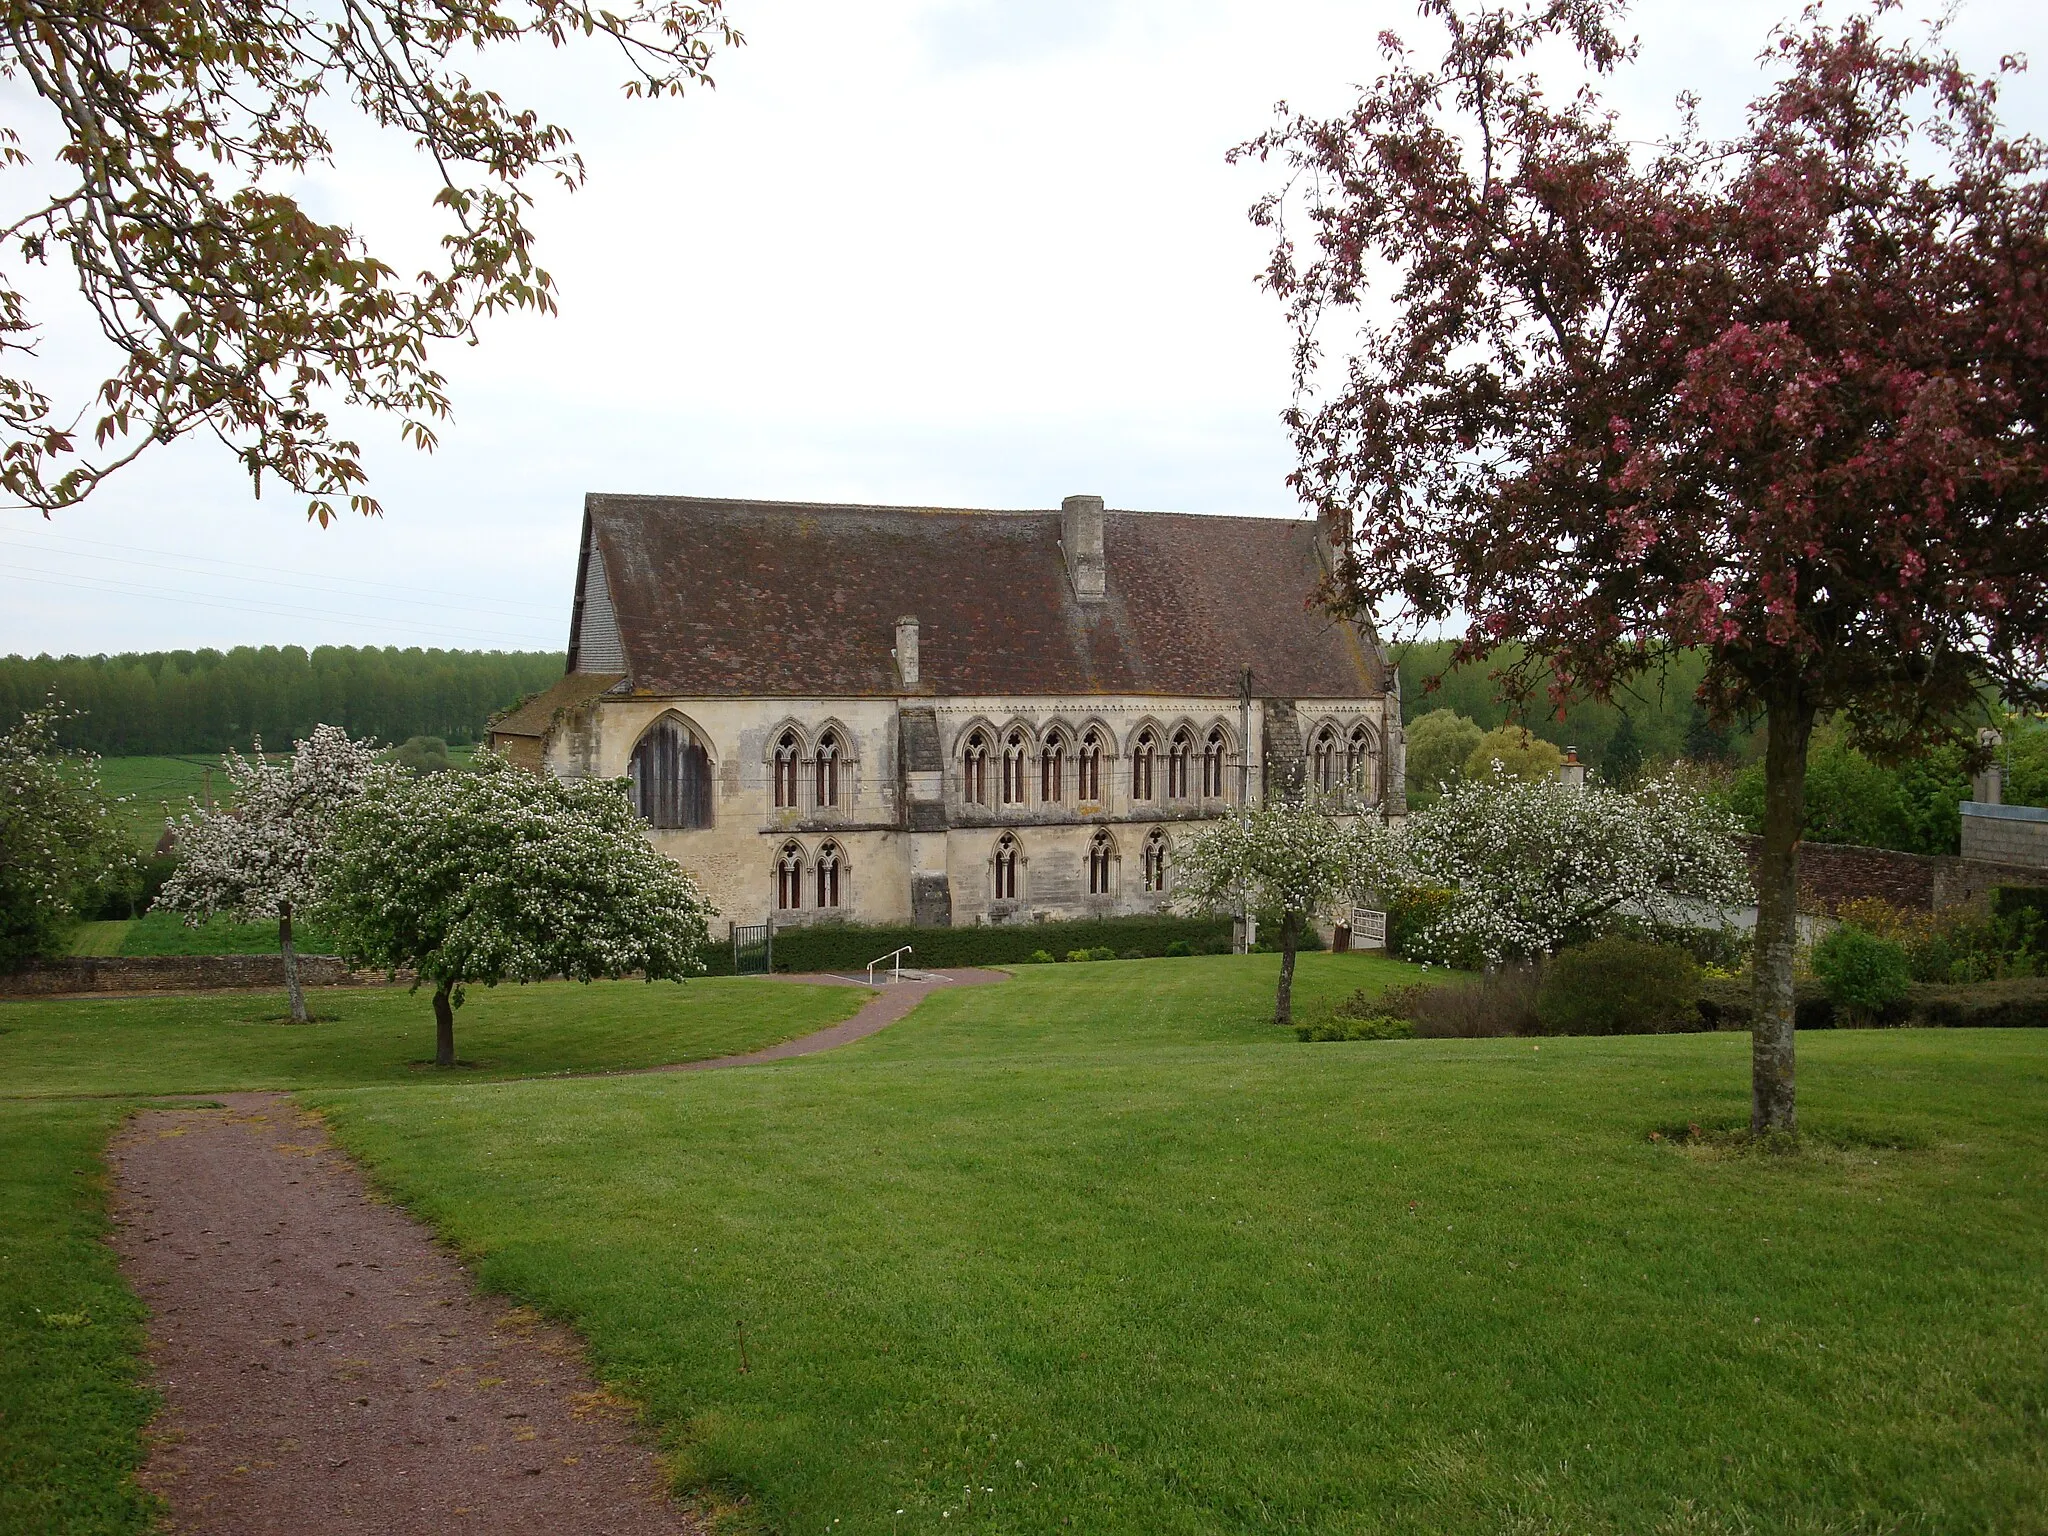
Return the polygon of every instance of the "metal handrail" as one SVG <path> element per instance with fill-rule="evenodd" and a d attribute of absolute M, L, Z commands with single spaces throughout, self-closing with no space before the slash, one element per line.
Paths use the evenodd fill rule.
<path fill-rule="evenodd" d="M 867 963 L 867 980 L 869 985 L 874 985 L 874 971 L 877 966 L 886 963 L 893 963 L 892 982 L 901 983 L 901 956 L 907 953 L 914 953 L 913 946 L 905 945 L 890 953 Z"/>

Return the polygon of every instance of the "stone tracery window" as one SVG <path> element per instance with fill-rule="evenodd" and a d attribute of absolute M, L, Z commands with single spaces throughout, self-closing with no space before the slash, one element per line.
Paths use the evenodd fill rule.
<path fill-rule="evenodd" d="M 778 910 L 796 910 L 802 907 L 804 858 L 801 846 L 792 840 L 785 844 L 778 855 L 775 866 L 776 906 Z"/>
<path fill-rule="evenodd" d="M 1022 729 L 1013 729 L 1005 739 L 1002 751 L 1001 774 L 1002 803 L 1006 805 L 1023 804 L 1027 797 L 1026 769 L 1027 745 Z"/>
<path fill-rule="evenodd" d="M 1056 804 L 1064 800 L 1066 745 L 1064 734 L 1056 730 L 1049 733 L 1041 751 L 1041 803 Z"/>
<path fill-rule="evenodd" d="M 1138 801 L 1150 801 L 1153 797 L 1153 772 L 1156 753 L 1156 738 L 1148 726 L 1141 731 L 1134 744 L 1132 752 L 1132 799 Z"/>
<path fill-rule="evenodd" d="M 842 751 L 837 732 L 828 729 L 820 739 L 815 758 L 814 771 L 815 804 L 820 807 L 836 807 L 839 800 L 839 774 Z"/>
<path fill-rule="evenodd" d="M 1018 870 L 1020 847 L 1015 836 L 1005 832 L 997 841 L 993 864 L 993 898 L 998 901 L 1008 901 L 1018 899 Z"/>
<path fill-rule="evenodd" d="M 1164 831 L 1155 827 L 1146 839 L 1143 852 L 1144 888 L 1147 893 L 1162 893 L 1167 889 L 1168 873 L 1168 844 Z"/>
<path fill-rule="evenodd" d="M 636 743 L 629 765 L 635 808 L 653 827 L 665 829 L 698 829 L 712 826 L 712 775 L 708 752 L 688 728 L 672 718 L 659 721 Z"/>
<path fill-rule="evenodd" d="M 988 802 L 989 761 L 993 751 L 987 734 L 977 728 L 969 737 L 964 753 L 962 795 L 964 803 L 985 806 Z"/>
<path fill-rule="evenodd" d="M 1227 761 L 1227 739 L 1222 726 L 1212 727 L 1205 740 L 1202 757 L 1202 794 L 1204 798 L 1218 799 L 1225 797 L 1225 772 Z"/>
<path fill-rule="evenodd" d="M 1328 793 L 1338 787 L 1339 752 L 1336 734 L 1330 726 L 1324 725 L 1318 729 L 1312 741 L 1310 771 L 1312 784 L 1319 792 Z"/>
<path fill-rule="evenodd" d="M 1167 760 L 1167 798 L 1177 800 L 1187 799 L 1188 793 L 1190 764 L 1194 750 L 1193 738 L 1185 726 L 1175 731 L 1170 741 Z"/>
<path fill-rule="evenodd" d="M 842 860 L 838 844 L 829 841 L 821 847 L 815 866 L 816 888 L 816 907 L 822 910 L 837 909 L 840 905 L 840 879 Z"/>
<path fill-rule="evenodd" d="M 776 809 L 790 809 L 798 806 L 798 774 L 801 745 L 795 731 L 791 729 L 783 732 L 776 742 L 773 755 L 773 804 Z"/>
<path fill-rule="evenodd" d="M 1369 724 L 1361 722 L 1352 728 L 1347 745 L 1346 779 L 1350 786 L 1359 794 L 1369 800 L 1376 796 L 1376 760 L 1374 731 Z"/>
<path fill-rule="evenodd" d="M 1103 733 L 1091 726 L 1084 734 L 1076 758 L 1076 798 L 1084 802 L 1099 802 L 1101 798 L 1101 765 L 1104 754 Z"/>
<path fill-rule="evenodd" d="M 1098 829 L 1091 840 L 1089 855 L 1089 894 L 1094 895 L 1113 894 L 1113 871 L 1114 849 L 1110 833 L 1105 829 Z"/>

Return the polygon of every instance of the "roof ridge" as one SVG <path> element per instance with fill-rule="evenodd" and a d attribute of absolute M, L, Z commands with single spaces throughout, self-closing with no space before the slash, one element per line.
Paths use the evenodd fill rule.
<path fill-rule="evenodd" d="M 893 513 L 982 517 L 1061 516 L 1060 507 L 1025 507 L 991 508 L 913 504 L 848 503 L 745 497 L 720 497 L 679 494 L 587 491 L 586 503 L 658 505 L 854 514 Z M 1311 526 L 1314 521 L 1305 515 L 1275 515 L 1248 513 L 1217 513 L 1125 507 L 1104 507 L 1105 515 L 1199 520 L 1208 523 L 1245 523 Z"/>

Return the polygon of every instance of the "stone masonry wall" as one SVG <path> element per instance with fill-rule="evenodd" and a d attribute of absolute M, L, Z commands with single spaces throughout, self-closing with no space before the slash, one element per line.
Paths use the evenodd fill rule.
<path fill-rule="evenodd" d="M 1966 902 L 2001 886 L 2048 886 L 2048 867 L 2033 867 L 1977 858 L 1918 855 L 1861 846 L 1804 842 L 1798 851 L 1802 910 L 1832 913 L 1845 901 L 1875 898 L 1908 910 L 1932 911 Z M 1757 861 L 1760 839 L 1746 836 L 1742 841 L 1753 871 Z"/>
<path fill-rule="evenodd" d="M 19 997 L 74 994 L 243 989 L 281 990 L 285 985 L 282 955 L 63 958 L 39 962 L 22 972 L 0 976 L 0 996 Z M 309 988 L 377 984 L 384 980 L 382 972 L 352 972 L 337 957 L 301 956 L 298 963 L 302 985 Z"/>
<path fill-rule="evenodd" d="M 1961 825 L 1963 857 L 2033 867 L 2048 876 L 2048 812 L 2031 807 L 1973 804 L 1964 804 Z"/>

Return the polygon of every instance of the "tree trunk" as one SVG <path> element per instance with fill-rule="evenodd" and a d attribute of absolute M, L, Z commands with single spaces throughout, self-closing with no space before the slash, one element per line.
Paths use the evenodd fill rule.
<path fill-rule="evenodd" d="M 302 1024 L 309 1022 L 304 995 L 300 980 L 293 937 L 291 906 L 288 901 L 280 904 L 279 931 L 280 943 L 288 992 L 291 1022 Z"/>
<path fill-rule="evenodd" d="M 1798 849 L 1803 826 L 1805 773 L 1814 713 L 1794 686 L 1768 702 L 1764 824 L 1756 877 L 1758 907 L 1754 959 L 1754 1014 L 1752 1056 L 1752 1135 L 1796 1132 L 1794 994 L 1794 961 L 1798 932 Z"/>
<path fill-rule="evenodd" d="M 454 1036 L 454 1010 L 451 1001 L 452 983 L 443 982 L 438 985 L 433 997 L 433 1005 L 436 1023 L 436 1053 L 435 1064 L 439 1067 L 453 1067 L 455 1063 Z"/>
<path fill-rule="evenodd" d="M 1283 917 L 1281 932 L 1282 957 L 1276 999 L 1275 1024 L 1291 1026 L 1291 991 L 1296 959 L 1296 949 L 1300 923 L 1298 915 L 1289 911 Z"/>

